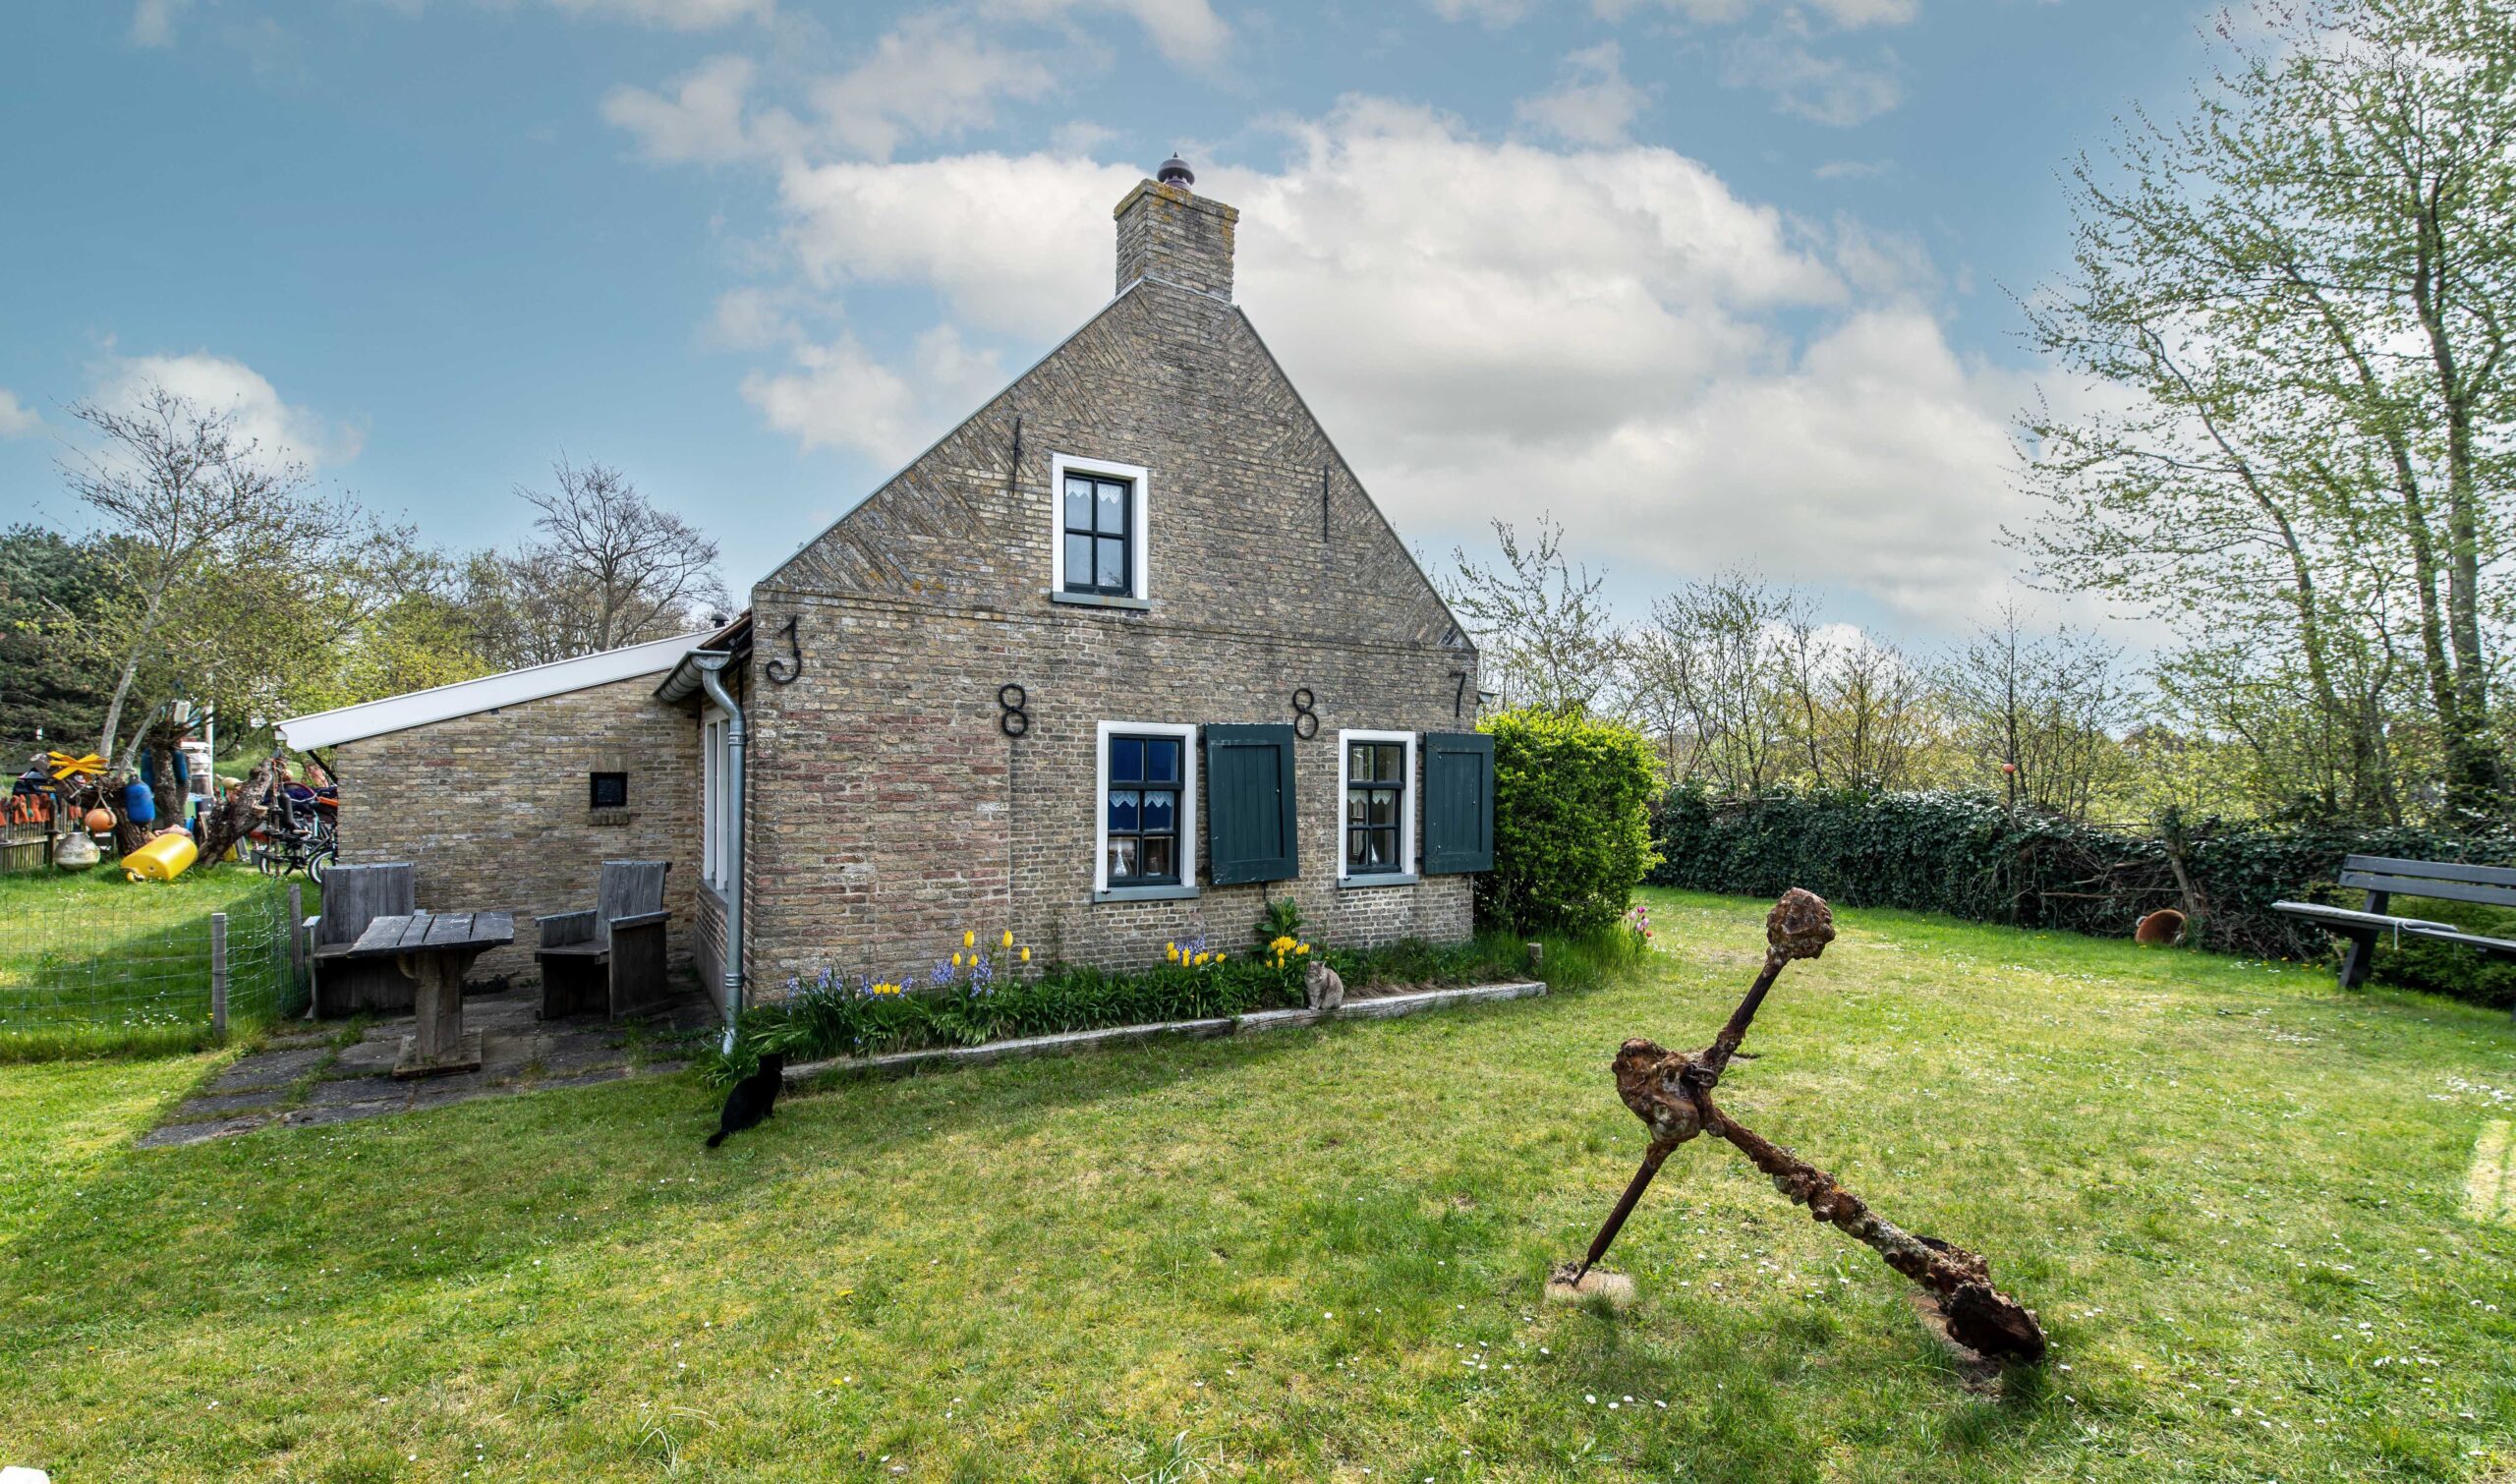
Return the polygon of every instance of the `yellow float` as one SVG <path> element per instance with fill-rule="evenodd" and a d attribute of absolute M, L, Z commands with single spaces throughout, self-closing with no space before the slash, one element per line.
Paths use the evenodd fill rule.
<path fill-rule="evenodd" d="M 172 881 L 194 864 L 198 857 L 198 847 L 190 833 L 177 829 L 160 834 L 124 858 L 123 865 L 127 881 L 136 882 L 143 880 Z"/>

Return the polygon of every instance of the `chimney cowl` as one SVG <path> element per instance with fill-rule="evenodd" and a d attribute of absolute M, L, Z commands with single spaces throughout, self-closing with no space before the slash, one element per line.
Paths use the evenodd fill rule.
<path fill-rule="evenodd" d="M 1195 180 L 1194 174 L 1184 160 L 1174 153 L 1158 168 L 1156 179 L 1162 184 L 1178 186 L 1184 188 L 1193 188 Z"/>

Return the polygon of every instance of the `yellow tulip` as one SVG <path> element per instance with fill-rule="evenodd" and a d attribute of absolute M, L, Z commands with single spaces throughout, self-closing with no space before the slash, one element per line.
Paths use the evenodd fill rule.
<path fill-rule="evenodd" d="M 1014 936 L 1008 927 L 1001 935 L 1001 946 L 1012 947 L 1014 941 Z"/>
<path fill-rule="evenodd" d="M 955 952 L 952 956 L 951 960 L 952 966 L 957 969 L 963 966 L 963 958 L 961 952 Z"/>
<path fill-rule="evenodd" d="M 1295 950 L 1297 954 L 1308 954 L 1310 951 L 1310 945 L 1305 942 L 1298 944 Z"/>
<path fill-rule="evenodd" d="M 964 948 L 971 948 L 975 946 L 975 935 L 974 930 L 966 930 L 964 936 Z"/>
<path fill-rule="evenodd" d="M 1030 962 L 1032 957 L 1032 950 L 1028 945 L 1021 948 L 1019 956 L 1021 962 L 1026 963 Z"/>

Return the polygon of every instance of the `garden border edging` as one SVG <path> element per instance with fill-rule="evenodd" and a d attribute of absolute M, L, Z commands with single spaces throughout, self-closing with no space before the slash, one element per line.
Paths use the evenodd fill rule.
<path fill-rule="evenodd" d="M 999 1041 L 972 1047 L 935 1048 L 868 1057 L 830 1058 L 788 1067 L 783 1074 L 784 1085 L 795 1088 L 811 1081 L 847 1077 L 901 1076 L 929 1070 L 1068 1055 L 1083 1051 L 1175 1039 L 1202 1040 L 1315 1025 L 1337 1019 L 1389 1019 L 1463 1004 L 1505 1001 L 1547 995 L 1547 984 L 1532 980 L 1424 991 L 1347 1000 L 1335 1012 L 1305 1008 L 1259 1011 L 1237 1016 L 1141 1024 Z"/>

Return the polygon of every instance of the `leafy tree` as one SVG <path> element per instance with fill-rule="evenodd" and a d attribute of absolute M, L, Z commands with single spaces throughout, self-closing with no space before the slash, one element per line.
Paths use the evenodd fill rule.
<path fill-rule="evenodd" d="M 2174 624 L 2195 646 L 2183 662 L 2184 685 L 2213 725 L 2286 733 L 2259 761 L 2291 774 L 2270 789 L 2308 796 L 2328 813 L 2381 816 L 2398 797 L 2393 738 L 2405 708 L 2435 736 L 2442 807 L 2468 817 L 2507 803 L 2490 681 L 2504 627 L 2484 588 L 2505 552 L 2516 394 L 2507 355 L 2516 286 L 2516 14 L 2494 0 L 2324 0 L 2258 11 L 2259 40 L 2223 22 L 2228 61 L 2181 120 L 2132 119 L 2104 164 L 2082 158 L 2071 177 L 2077 242 L 2072 274 L 2027 306 L 2031 339 L 2069 371 L 2113 389 L 2114 406 L 2030 417 L 2031 485 L 2049 501 L 2046 520 L 2023 539 L 2049 582 L 2127 600 Z"/>
<path fill-rule="evenodd" d="M 0 533 L 0 746 L 12 772 L 41 731 L 47 745 L 70 745 L 76 739 L 92 734 L 101 721 L 107 696 L 72 641 L 104 600 L 108 585 L 93 552 L 58 533 L 26 524 Z"/>

